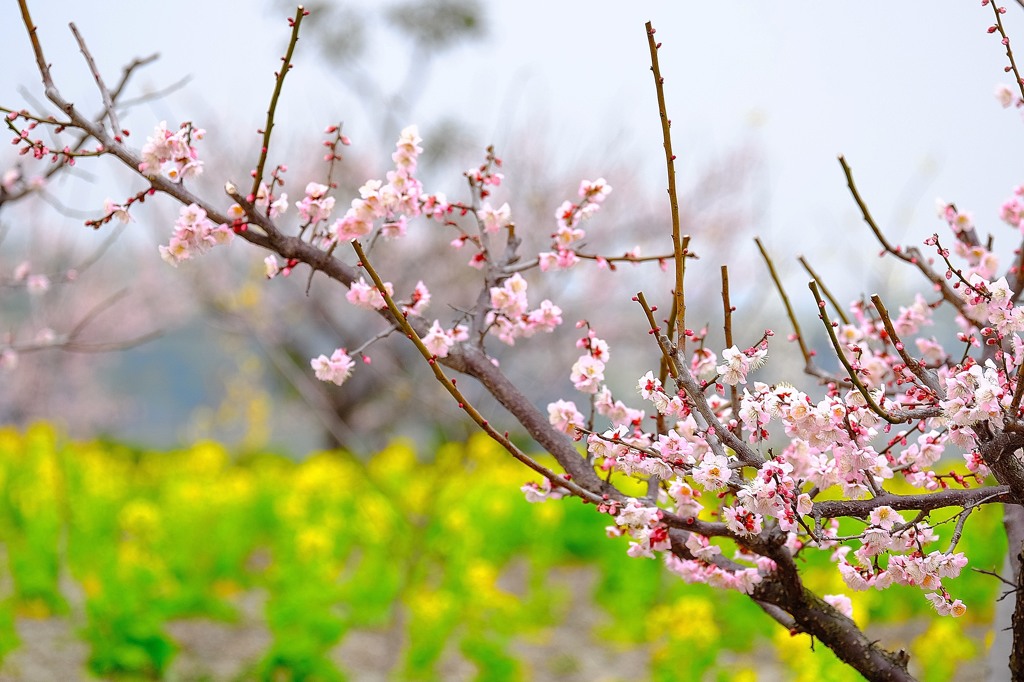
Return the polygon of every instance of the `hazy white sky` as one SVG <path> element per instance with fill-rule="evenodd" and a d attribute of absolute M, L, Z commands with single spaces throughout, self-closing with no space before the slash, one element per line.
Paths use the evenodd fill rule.
<path fill-rule="evenodd" d="M 403 124 L 418 122 L 425 131 L 443 117 L 458 117 L 477 149 L 494 142 L 505 159 L 515 159 L 522 129 L 531 130 L 568 167 L 586 167 L 621 187 L 624 179 L 603 169 L 624 167 L 650 187 L 644 199 L 664 197 L 664 163 L 644 25 L 649 18 L 657 27 L 679 168 L 684 186 L 738 146 L 750 146 L 760 154 L 761 183 L 753 200 L 763 203 L 756 229 L 776 256 L 796 296 L 806 305 L 805 277 L 792 265 L 795 254 L 808 253 L 841 299 L 849 300 L 903 278 L 917 285 L 906 269 L 878 265 L 877 251 L 847 190 L 835 155 L 845 153 L 875 215 L 894 240 L 915 243 L 943 227 L 932 210 L 937 195 L 973 212 L 983 233 L 993 231 L 1006 263 L 1016 235 L 998 221 L 998 206 L 1023 179 L 1024 125 L 1019 112 L 1000 109 L 992 94 L 997 82 L 1009 83 L 1003 49 L 987 31 L 992 11 L 976 2 L 885 3 L 764 2 L 702 3 L 674 1 L 623 2 L 615 0 L 488 0 L 488 38 L 457 47 L 436 62 L 417 106 L 384 137 L 392 141 Z M 270 0 L 238 0 L 116 3 L 79 0 L 35 0 L 31 4 L 53 72 L 64 94 L 91 112 L 100 106 L 94 86 L 66 24 L 75 20 L 110 83 L 129 59 L 159 51 L 163 57 L 135 80 L 135 94 L 160 89 L 190 74 L 190 84 L 167 98 L 138 107 L 127 120 L 138 146 L 156 122 L 190 120 L 219 132 L 202 143 L 205 150 L 235 150 L 227 160 L 242 176 L 253 163 L 272 79 L 287 38 L 286 11 L 268 8 Z M 280 111 L 276 150 L 295 167 L 320 148 L 287 148 L 287 138 L 318 140 L 324 125 L 341 120 L 360 151 L 378 142 L 382 125 L 318 56 L 312 40 L 302 41 Z M 42 101 L 38 76 L 15 2 L 0 3 L 0 41 L 8 55 L 0 75 L 0 105 L 37 108 L 19 92 L 22 87 Z M 364 69 L 390 91 L 405 77 L 409 50 L 378 25 Z M 128 195 L 100 173 L 97 186 L 83 186 L 73 205 L 100 210 L 104 197 Z M 752 289 L 762 302 L 768 300 L 759 264 L 756 271 L 733 270 L 734 303 Z M 1005 22 L 1024 53 L 1024 10 L 1010 2 Z M 732 263 L 753 263 L 750 234 L 736 235 Z M 698 253 L 705 225 L 687 225 Z M 307 182 L 294 171 L 288 192 L 296 192 Z M 357 8 L 373 13 L 382 3 L 358 0 Z M 13 147 L 2 145 L 0 167 L 5 167 Z M 701 264 L 717 280 L 717 261 Z M 617 191 L 608 201 L 629 202 L 631 197 Z M 71 221 L 83 241 L 94 236 Z"/>
<path fill-rule="evenodd" d="M 780 256 L 827 247 L 836 261 L 877 250 L 860 245 L 866 233 L 846 190 L 835 155 L 845 153 L 878 219 L 899 237 L 908 227 L 917 240 L 940 227 L 931 208 L 937 195 L 973 211 L 982 229 L 995 232 L 1006 249 L 1013 235 L 997 222 L 998 205 L 1024 177 L 1019 159 L 1024 148 L 1024 126 L 1017 112 L 1001 110 L 991 95 L 1007 61 L 996 37 L 985 33 L 993 14 L 978 2 L 886 3 L 729 3 L 516 0 L 488 3 L 488 38 L 456 48 L 435 64 L 427 89 L 410 122 L 426 123 L 453 112 L 466 121 L 481 147 L 495 141 L 506 158 L 517 152 L 502 146 L 509 129 L 542 120 L 543 134 L 565 159 L 599 167 L 603 158 L 635 158 L 635 173 L 650 180 L 653 194 L 664 188 L 660 139 L 643 24 L 649 18 L 657 28 L 676 145 L 684 181 L 739 144 L 752 144 L 764 157 L 763 223 L 756 228 Z M 75 20 L 111 81 L 129 58 L 159 50 L 163 58 L 139 79 L 138 85 L 155 89 L 191 73 L 192 83 L 169 99 L 136 112 L 132 123 L 144 133 L 152 120 L 218 117 L 243 131 L 260 126 L 275 67 L 288 32 L 283 13 L 260 2 L 183 0 L 174 4 L 51 1 L 30 3 L 60 86 L 78 101 L 96 101 L 90 78 L 65 25 Z M 286 87 L 281 129 L 317 131 L 330 121 L 342 118 L 355 141 L 373 139 L 365 112 L 319 61 L 310 43 L 300 43 L 294 79 Z M 20 105 L 19 85 L 36 89 L 37 78 L 15 3 L 0 6 L 0 38 L 9 56 L 0 83 L 0 103 Z M 379 31 L 367 66 L 383 83 L 396 84 L 404 77 L 407 52 Z M 1005 21 L 1024 49 L 1024 10 L 1010 2 Z M 359 8 L 377 8 L 380 3 L 358 0 Z M 853 260 L 855 270 L 871 260 Z M 736 248 L 753 248 L 745 238 Z"/>

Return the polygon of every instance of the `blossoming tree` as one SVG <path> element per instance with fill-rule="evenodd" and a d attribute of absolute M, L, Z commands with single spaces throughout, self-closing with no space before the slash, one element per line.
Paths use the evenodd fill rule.
<path fill-rule="evenodd" d="M 158 193 L 180 204 L 180 214 L 159 254 L 170 266 L 192 266 L 209 249 L 245 242 L 265 251 L 266 277 L 324 277 L 346 288 L 348 303 L 378 314 L 382 329 L 366 333 L 371 342 L 397 332 L 412 343 L 457 407 L 517 459 L 544 478 L 522 488 L 529 501 L 540 502 L 573 495 L 609 517 L 609 535 L 630 537 L 630 555 L 660 559 L 684 580 L 743 592 L 790 632 L 807 632 L 870 680 L 908 680 L 908 655 L 869 638 L 851 618 L 851 600 L 843 594 L 816 594 L 801 581 L 801 554 L 827 551 L 850 591 L 913 585 L 941 617 L 959 617 L 969 607 L 943 584 L 963 571 L 970 558 L 956 550 L 972 512 L 983 505 L 1005 504 L 1015 575 L 1006 578 L 1016 599 L 1010 667 L 1015 679 L 1024 679 L 1024 581 L 1020 503 L 1024 502 L 1024 308 L 1019 306 L 1024 248 L 1004 271 L 967 214 L 948 204 L 939 209 L 952 234 L 930 237 L 921 247 L 892 245 L 875 222 L 845 160 L 839 158 L 851 192 L 882 252 L 919 271 L 927 290 L 893 314 L 877 294 L 843 311 L 813 271 L 810 286 L 822 325 L 840 363 L 835 373 L 819 366 L 766 253 L 765 261 L 789 313 L 790 339 L 801 349 L 807 374 L 819 385 L 815 398 L 790 383 L 762 384 L 751 375 L 766 359 L 773 333 L 734 329 L 726 268 L 722 269 L 725 348 L 717 353 L 705 344 L 706 333 L 687 328 L 686 274 L 691 239 L 680 231 L 673 153 L 654 28 L 646 26 L 665 148 L 672 225 L 671 246 L 664 255 L 602 254 L 586 245 L 588 222 L 613 190 L 603 179 L 581 181 L 577 195 L 557 208 L 547 251 L 525 255 L 513 208 L 492 199 L 502 182 L 501 161 L 491 148 L 481 164 L 465 172 L 466 190 L 460 198 L 427 191 L 416 176 L 422 141 L 413 125 L 401 131 L 386 175 L 367 181 L 342 211 L 331 176 L 349 140 L 337 125 L 326 128 L 325 176 L 288 186 L 286 165 L 270 163 L 275 113 L 306 13 L 301 6 L 290 20 L 291 36 L 273 91 L 250 179 L 225 178 L 224 196 L 202 197 L 188 187 L 203 170 L 204 131 L 192 123 L 158 124 L 139 151 L 131 146 L 83 39 L 78 37 L 105 103 L 105 116 L 94 121 L 65 99 L 54 82 L 25 0 L 19 1 L 48 99 L 61 113 L 54 118 L 5 108 L 7 126 L 24 152 L 59 162 L 68 155 L 35 137 L 35 130 L 77 131 L 95 140 L 94 157 L 110 156 L 137 173 L 138 188 L 108 205 L 91 226 L 128 220 L 134 204 Z M 538 409 L 492 357 L 495 344 L 535 346 L 568 315 L 553 300 L 530 300 L 530 283 L 547 272 L 582 267 L 613 268 L 620 262 L 654 265 L 652 292 L 667 298 L 662 311 L 644 293 L 629 294 L 658 362 L 636 382 L 639 396 L 614 396 L 604 379 L 613 353 L 599 330 L 579 321 L 578 359 L 567 371 L 577 393 Z M 410 229 L 446 233 L 457 265 L 480 271 L 473 305 L 441 314 L 429 286 L 430 269 L 388 273 L 377 267 L 380 250 L 400 249 Z M 456 373 L 477 380 L 561 467 L 553 471 L 518 448 L 503 427 L 479 411 L 462 393 Z M 369 359 L 367 345 L 352 351 L 340 344 L 309 361 L 317 379 L 341 385 Z M 1016 84 L 999 92 L 1007 105 L 1024 105 L 1024 87 L 1001 23 L 1002 8 L 991 5 Z M 950 310 L 958 326 L 956 348 L 925 332 L 939 308 Z M 1002 208 L 1003 220 L 1024 231 L 1024 189 L 1018 188 Z M 955 528 L 950 542 L 940 544 L 930 515 L 940 509 Z M 624 479 L 641 480 L 643 495 L 623 493 Z M 949 462 L 962 455 L 964 469 Z"/>

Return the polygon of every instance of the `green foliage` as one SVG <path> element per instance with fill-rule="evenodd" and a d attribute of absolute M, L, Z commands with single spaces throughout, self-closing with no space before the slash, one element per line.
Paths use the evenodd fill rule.
<path fill-rule="evenodd" d="M 575 500 L 530 505 L 517 489 L 528 473 L 483 436 L 439 447 L 426 464 L 409 443 L 396 442 L 365 463 L 340 452 L 319 453 L 298 464 L 272 455 L 250 455 L 236 461 L 215 442 L 173 452 L 150 452 L 102 442 L 70 443 L 40 424 L 24 432 L 0 429 L 0 574 L 9 588 L 0 598 L 0 657 L 15 645 L 14 618 L 80 613 L 92 673 L 113 679 L 163 678 L 178 648 L 166 631 L 168 620 L 192 617 L 235 620 L 237 596 L 257 590 L 266 595 L 264 617 L 273 642 L 249 671 L 261 680 L 332 681 L 347 679 L 330 655 L 350 630 L 372 628 L 395 634 L 400 680 L 440 680 L 448 657 L 458 656 L 475 666 L 477 680 L 528 680 L 531 670 L 517 655 L 515 641 L 542 639 L 562 622 L 586 630 L 605 648 L 646 646 L 650 679 L 757 679 L 757 662 L 771 647 L 794 679 L 854 679 L 851 671 L 824 648 L 780 629 L 745 596 L 682 583 L 653 560 L 627 558 L 625 540 L 604 537 L 609 519 Z M 917 621 L 929 630 L 905 641 L 925 680 L 943 680 L 958 663 L 980 655 L 980 649 L 962 636 L 964 624 L 988 622 L 999 584 L 991 578 L 967 571 L 948 588 L 971 605 L 965 619 L 935 619 L 920 590 L 904 588 L 850 594 L 859 623 L 870 626 Z M 969 517 L 962 547 L 979 568 L 998 568 L 1005 550 L 997 507 L 984 507 Z M 848 592 L 824 552 L 806 552 L 799 559 L 808 586 L 823 593 Z M 932 517 L 945 544 L 954 529 L 950 511 Z M 592 580 L 585 589 L 566 583 L 565 572 Z M 598 605 L 597 616 L 578 616 L 583 602 Z M 78 584 L 70 599 L 61 584 Z"/>

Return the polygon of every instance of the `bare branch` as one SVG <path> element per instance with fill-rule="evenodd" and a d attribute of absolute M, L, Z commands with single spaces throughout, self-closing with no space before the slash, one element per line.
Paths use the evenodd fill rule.
<path fill-rule="evenodd" d="M 653 75 L 656 89 L 666 162 L 669 200 L 671 211 L 673 249 L 675 265 L 674 310 L 671 319 L 675 320 L 676 326 L 674 330 L 671 325 L 667 333 L 671 337 L 675 331 L 675 343 L 685 353 L 686 342 L 685 331 L 685 307 L 684 284 L 685 255 L 681 235 L 678 198 L 674 164 L 676 157 L 673 153 L 670 129 L 672 121 L 668 118 L 664 90 L 664 79 L 661 73 L 657 54 L 662 44 L 656 42 L 654 36 L 656 32 L 650 21 L 645 24 L 648 42 Z"/>
<path fill-rule="evenodd" d="M 109 119 L 113 135 L 119 142 L 123 134 L 111 94 L 104 82 L 101 74 L 76 25 L 72 22 L 69 26 L 90 69 L 102 98 L 106 114 Z"/>

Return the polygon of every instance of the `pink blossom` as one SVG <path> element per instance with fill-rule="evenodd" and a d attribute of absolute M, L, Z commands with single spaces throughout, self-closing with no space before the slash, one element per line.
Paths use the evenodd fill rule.
<path fill-rule="evenodd" d="M 645 506 L 638 500 L 634 498 L 630 498 L 615 519 L 616 524 L 622 527 L 631 528 L 640 528 L 645 527 L 653 523 L 657 523 L 659 519 L 659 510 L 655 507 Z"/>
<path fill-rule="evenodd" d="M 380 234 L 387 240 L 394 240 L 405 236 L 407 231 L 407 218 L 403 215 L 399 215 L 394 219 L 382 224 Z"/>
<path fill-rule="evenodd" d="M 299 212 L 301 220 L 305 223 L 316 223 L 328 219 L 335 203 L 335 198 L 326 195 L 329 189 L 326 185 L 310 182 L 305 189 L 305 197 L 295 204 Z"/>
<path fill-rule="evenodd" d="M 420 316 L 429 305 L 431 298 L 431 294 L 421 279 L 415 286 L 408 305 L 403 309 L 407 315 Z"/>
<path fill-rule="evenodd" d="M 746 384 L 746 377 L 749 372 L 763 364 L 767 351 L 763 349 L 759 349 L 743 352 L 735 346 L 723 351 L 722 356 L 725 362 L 717 368 L 723 382 L 730 385 L 734 385 L 738 383 Z"/>
<path fill-rule="evenodd" d="M 1000 218 L 1009 225 L 1014 228 L 1024 231 L 1024 184 L 1015 188 L 1012 196 L 1003 203 L 1000 210 Z"/>
<path fill-rule="evenodd" d="M 587 354 L 580 357 L 572 367 L 570 378 L 577 390 L 586 393 L 596 393 L 600 385 L 604 380 L 605 363 L 591 355 Z"/>
<path fill-rule="evenodd" d="M 266 278 L 271 279 L 275 277 L 279 273 L 280 269 L 276 256 L 272 255 L 267 256 L 264 260 L 265 268 L 265 274 Z"/>
<path fill-rule="evenodd" d="M 115 203 L 109 198 L 104 201 L 104 211 L 106 215 L 108 215 L 124 224 L 126 224 L 134 220 L 125 206 Z"/>
<path fill-rule="evenodd" d="M 670 553 L 664 553 L 664 561 L 667 568 L 678 575 L 687 583 L 708 583 L 708 577 L 716 572 L 717 567 L 710 567 L 704 562 L 686 559 L 681 559 Z"/>
<path fill-rule="evenodd" d="M 229 243 L 234 237 L 234 232 L 226 225 L 216 225 L 208 218 L 205 210 L 194 203 L 181 208 L 175 224 L 175 231 L 167 246 L 160 246 L 159 251 L 162 259 L 176 267 L 180 261 L 189 259 L 196 255 L 203 253 L 214 246 Z"/>
<path fill-rule="evenodd" d="M 494 233 L 507 226 L 510 222 L 510 216 L 511 210 L 507 202 L 498 208 L 493 208 L 490 203 L 484 202 L 483 206 L 477 211 L 477 215 L 483 226 L 484 231 L 490 233 Z"/>
<path fill-rule="evenodd" d="M 932 337 L 931 339 L 919 338 L 915 339 L 915 343 L 926 364 L 930 366 L 937 366 L 945 362 L 947 356 L 941 345 Z"/>
<path fill-rule="evenodd" d="M 421 340 L 431 354 L 439 358 L 447 357 L 451 348 L 454 344 L 454 340 L 451 337 L 441 326 L 438 320 L 434 320 L 427 334 Z"/>
<path fill-rule="evenodd" d="M 614 426 L 623 426 L 642 421 L 645 412 L 627 407 L 621 400 L 613 400 L 611 392 L 607 387 L 601 387 L 595 397 L 594 403 L 597 413 L 610 419 Z"/>
<path fill-rule="evenodd" d="M 849 618 L 853 618 L 853 609 L 851 600 L 848 596 L 840 594 L 831 595 L 825 594 L 822 599 L 835 608 L 844 615 Z"/>
<path fill-rule="evenodd" d="M 553 236 L 555 248 L 559 251 L 567 250 L 572 244 L 581 240 L 585 237 L 585 231 L 577 228 L 564 227 L 560 227 Z"/>
<path fill-rule="evenodd" d="M 584 424 L 584 420 L 583 416 L 577 409 L 574 403 L 570 401 L 559 400 L 548 405 L 548 409 L 549 423 L 560 431 L 572 435 L 576 434 L 578 428 L 582 428 Z"/>
<path fill-rule="evenodd" d="M 694 352 L 693 358 L 691 362 L 691 372 L 695 377 L 707 380 L 711 379 L 717 372 L 717 357 L 715 353 L 709 349 L 705 348 L 701 348 Z"/>
<path fill-rule="evenodd" d="M 863 591 L 869 589 L 872 584 L 869 579 L 870 575 L 870 571 L 852 565 L 844 561 L 839 561 L 838 568 L 840 575 L 847 586 L 856 591 Z"/>
<path fill-rule="evenodd" d="M 175 132 L 168 131 L 165 120 L 156 127 L 153 135 L 148 138 L 141 151 L 142 161 L 139 166 L 139 171 L 144 174 L 154 175 L 154 169 L 173 182 L 177 182 L 200 175 L 203 165 L 190 141 L 202 139 L 205 133 L 202 129 L 194 128 L 189 124 L 185 124 Z"/>
<path fill-rule="evenodd" d="M 978 451 L 971 451 L 963 455 L 968 470 L 983 477 L 983 478 L 989 476 L 991 472 Z"/>
<path fill-rule="evenodd" d="M 909 336 L 917 333 L 921 326 L 932 324 L 932 310 L 922 295 L 916 293 L 914 304 L 908 307 L 900 306 L 900 313 L 897 318 L 893 321 L 893 325 L 897 333 L 905 338 Z"/>
<path fill-rule="evenodd" d="M 40 295 L 48 291 L 51 285 L 50 280 L 45 274 L 30 274 L 26 280 L 26 289 L 29 294 L 36 296 Z"/>
<path fill-rule="evenodd" d="M 527 314 L 526 324 L 529 329 L 538 331 L 551 332 L 563 323 L 562 312 L 561 308 L 556 305 L 549 300 L 543 300 L 538 308 L 531 311 Z"/>
<path fill-rule="evenodd" d="M 524 484 L 520 489 L 524 494 L 527 502 L 534 503 L 544 502 L 550 500 L 556 500 L 564 497 L 567 491 L 562 487 L 553 488 L 550 480 L 545 477 L 539 483 L 531 482 Z"/>
<path fill-rule="evenodd" d="M 750 511 L 741 507 L 730 506 L 723 509 L 723 516 L 730 531 L 742 536 L 758 535 L 762 530 L 763 519 L 761 515 Z"/>
<path fill-rule="evenodd" d="M 9 371 L 16 369 L 19 363 L 20 356 L 13 348 L 5 348 L 0 351 L 0 370 Z"/>
<path fill-rule="evenodd" d="M 511 319 L 516 319 L 525 313 L 528 304 L 526 294 L 528 285 L 525 279 L 517 273 L 508 279 L 499 287 L 490 287 L 491 307 Z"/>
<path fill-rule="evenodd" d="M 695 481 L 709 491 L 718 490 L 725 487 L 732 476 L 732 472 L 729 468 L 729 461 L 725 456 L 706 453 L 698 466 L 693 469 L 692 476 Z"/>
<path fill-rule="evenodd" d="M 593 181 L 582 180 L 578 192 L 578 196 L 596 204 L 601 203 L 608 194 L 612 191 L 612 187 L 608 185 L 604 178 L 599 178 Z"/>
<path fill-rule="evenodd" d="M 960 617 L 966 613 L 966 607 L 960 599 L 953 600 L 944 592 L 933 592 L 926 595 L 925 596 L 939 615 L 946 616 Z"/>
<path fill-rule="evenodd" d="M 402 130 L 399 139 L 396 143 L 396 150 L 391 157 L 397 167 L 408 171 L 411 175 L 415 170 L 418 157 L 423 150 L 419 145 L 422 140 L 418 133 L 418 127 L 414 125 L 410 125 Z"/>
<path fill-rule="evenodd" d="M 340 348 L 335 350 L 329 358 L 323 354 L 313 359 L 310 363 L 318 380 L 330 382 L 340 386 L 351 374 L 354 367 L 354 363 L 345 350 Z"/>
<path fill-rule="evenodd" d="M 569 249 L 559 249 L 555 252 L 545 252 L 538 254 L 539 264 L 539 268 L 543 273 L 552 269 L 557 270 L 563 270 L 568 269 L 576 265 L 579 261 L 577 254 L 573 251 Z"/>
<path fill-rule="evenodd" d="M 684 518 L 697 518 L 704 506 L 696 500 L 701 495 L 681 478 L 675 478 L 670 485 L 668 493 L 675 505 L 676 514 Z"/>
<path fill-rule="evenodd" d="M 607 430 L 601 435 L 594 433 L 589 434 L 587 440 L 587 450 L 597 459 L 605 459 L 614 460 L 620 456 L 627 448 L 625 445 L 615 442 L 625 434 L 617 428 L 615 431 Z"/>
<path fill-rule="evenodd" d="M 871 557 L 876 556 L 887 550 L 891 545 L 892 539 L 888 530 L 878 527 L 873 527 L 866 529 L 862 535 L 863 548 L 866 556 Z"/>
<path fill-rule="evenodd" d="M 22 177 L 20 170 L 16 168 L 10 168 L 4 172 L 0 178 L 0 187 L 9 192 L 13 192 L 14 187 Z"/>
<path fill-rule="evenodd" d="M 358 281 L 352 283 L 349 290 L 346 294 L 346 299 L 355 306 L 369 310 L 376 310 L 383 309 L 387 304 L 380 292 L 373 285 L 367 284 L 364 278 L 360 277 Z M 384 287 L 389 296 L 393 296 L 393 287 L 390 282 L 385 282 Z"/>
<path fill-rule="evenodd" d="M 711 562 L 715 556 L 721 554 L 721 548 L 710 544 L 708 538 L 697 533 L 689 532 L 688 536 L 685 544 L 695 558 L 707 562 Z"/>

